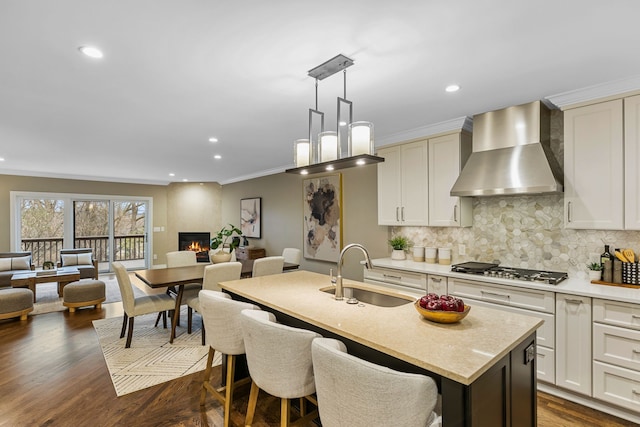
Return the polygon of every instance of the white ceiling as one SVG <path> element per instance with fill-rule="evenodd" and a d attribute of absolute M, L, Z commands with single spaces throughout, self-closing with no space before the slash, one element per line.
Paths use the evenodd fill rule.
<path fill-rule="evenodd" d="M 308 108 L 314 106 L 314 81 L 306 72 L 341 52 L 356 62 L 347 72 L 347 96 L 354 104 L 354 119 L 374 122 L 377 145 L 393 142 L 393 137 L 409 130 L 599 84 L 640 75 L 638 23 L 640 3 L 634 0 L 555 0 L 329 1 L 99 0 L 1 0 L 0 5 L 0 154 L 0 173 L 134 182 L 207 181 L 229 182 L 280 171 L 292 166 L 293 141 L 307 134 Z M 342 77 L 338 74 L 319 82 L 319 109 L 325 111 L 328 128 L 335 128 L 336 97 L 342 95 Z M 103 60 L 92 60 L 77 53 L 80 45 L 96 45 L 105 52 Z M 443 90 L 451 82 L 463 88 L 453 95 Z M 216 144 L 207 141 L 211 135 L 220 139 Z"/>

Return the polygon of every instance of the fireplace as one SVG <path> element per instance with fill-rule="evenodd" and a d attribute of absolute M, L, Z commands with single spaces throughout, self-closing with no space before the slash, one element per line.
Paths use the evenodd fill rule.
<path fill-rule="evenodd" d="M 178 248 L 180 251 L 185 250 L 190 250 L 196 252 L 197 262 L 209 262 L 210 236 L 210 232 L 179 232 L 179 244 Z"/>

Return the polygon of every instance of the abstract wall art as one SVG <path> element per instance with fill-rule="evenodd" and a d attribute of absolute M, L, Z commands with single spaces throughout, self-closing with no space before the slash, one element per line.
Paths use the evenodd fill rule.
<path fill-rule="evenodd" d="M 304 257 L 308 259 L 337 262 L 342 246 L 342 174 L 332 174 L 303 180 L 303 237 L 304 241 L 303 248 Z"/>

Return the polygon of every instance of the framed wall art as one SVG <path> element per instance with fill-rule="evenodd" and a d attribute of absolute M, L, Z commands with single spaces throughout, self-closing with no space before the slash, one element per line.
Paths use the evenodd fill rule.
<path fill-rule="evenodd" d="M 255 198 L 240 199 L 240 223 L 243 236 L 251 238 L 261 238 L 261 200 L 260 196 Z"/>
<path fill-rule="evenodd" d="M 323 176 L 305 179 L 303 181 L 303 253 L 305 258 L 324 261 L 337 262 L 342 248 L 342 174 L 332 174 Z"/>

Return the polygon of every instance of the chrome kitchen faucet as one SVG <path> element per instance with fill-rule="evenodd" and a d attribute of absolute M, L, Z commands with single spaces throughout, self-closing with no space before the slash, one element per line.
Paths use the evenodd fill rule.
<path fill-rule="evenodd" d="M 335 297 L 336 300 L 343 300 L 344 296 L 343 294 L 342 273 L 341 273 L 344 255 L 348 250 L 352 248 L 356 248 L 360 249 L 363 253 L 365 257 L 365 267 L 370 270 L 373 266 L 368 252 L 365 247 L 360 244 L 356 243 L 352 243 L 344 247 L 340 254 L 337 265 L 337 275 L 335 285 L 336 286 Z"/>

